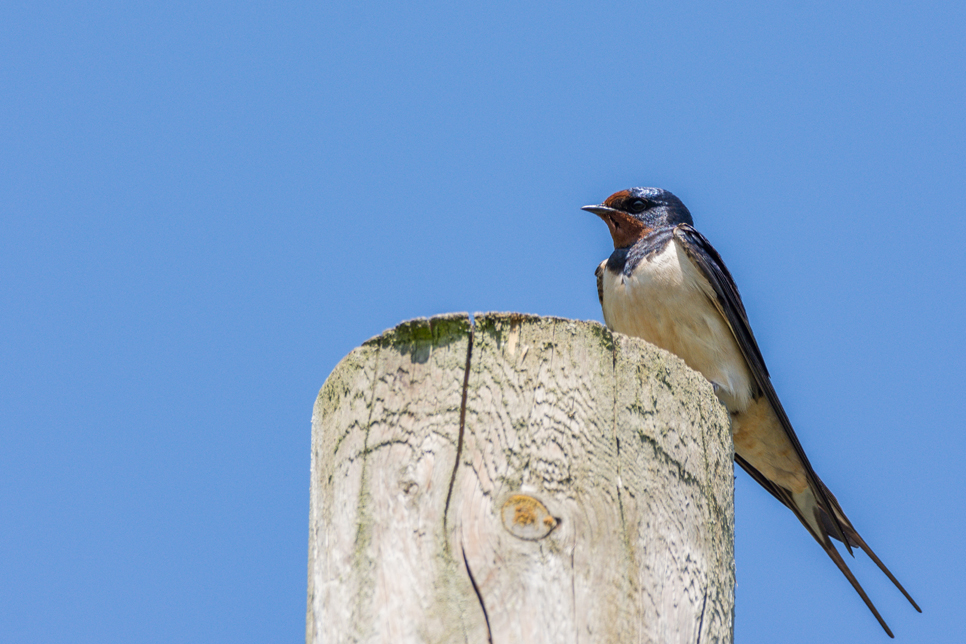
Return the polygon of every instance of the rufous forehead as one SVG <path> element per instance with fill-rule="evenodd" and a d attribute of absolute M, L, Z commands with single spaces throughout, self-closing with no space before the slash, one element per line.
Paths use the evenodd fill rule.
<path fill-rule="evenodd" d="M 630 190 L 623 190 L 613 194 L 605 200 L 603 205 L 612 208 L 618 208 L 618 204 L 622 202 L 625 199 L 631 196 Z"/>

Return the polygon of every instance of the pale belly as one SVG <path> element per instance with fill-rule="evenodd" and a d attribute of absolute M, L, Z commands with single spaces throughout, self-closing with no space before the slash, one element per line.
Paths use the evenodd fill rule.
<path fill-rule="evenodd" d="M 717 396 L 732 415 L 732 427 L 736 451 L 769 479 L 796 493 L 803 491 L 807 486 L 803 469 L 793 447 L 765 396 L 753 401 L 754 380 L 730 327 L 712 301 L 713 289 L 673 239 L 663 251 L 640 263 L 631 276 L 613 274 L 604 268 L 603 281 L 603 314 L 608 327 L 621 333 L 642 338 L 682 358 L 688 366 L 699 372 L 715 386 Z"/>
<path fill-rule="evenodd" d="M 625 334 L 642 338 L 677 355 L 716 386 L 718 396 L 731 413 L 742 411 L 749 405 L 753 388 L 753 379 L 729 326 L 712 302 L 713 292 L 710 286 L 672 239 L 664 250 L 639 264 L 631 276 L 610 273 L 605 267 L 603 278 L 603 315 L 609 328 Z"/>

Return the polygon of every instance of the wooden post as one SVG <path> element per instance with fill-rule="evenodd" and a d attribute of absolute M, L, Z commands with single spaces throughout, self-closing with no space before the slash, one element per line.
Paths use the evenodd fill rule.
<path fill-rule="evenodd" d="M 477 314 L 474 327 L 465 313 L 408 321 L 355 349 L 333 370 L 319 394 L 313 416 L 307 630 L 308 644 L 353 642 L 542 644 L 568 642 L 731 643 L 733 626 L 733 450 L 727 415 L 714 396 L 710 384 L 674 356 L 637 339 L 613 333 L 596 323 L 518 314 Z"/>

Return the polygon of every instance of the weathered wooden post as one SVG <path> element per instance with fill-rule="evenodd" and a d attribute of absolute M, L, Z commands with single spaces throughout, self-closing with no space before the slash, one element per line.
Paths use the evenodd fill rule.
<path fill-rule="evenodd" d="M 406 322 L 352 351 L 334 370 L 318 395 L 313 418 L 307 629 L 307 643 L 411 642 L 524 644 L 594 642 L 703 643 L 732 641 L 734 578 L 733 553 L 733 452 L 728 420 L 709 384 L 675 357 L 640 340 L 612 333 L 598 323 L 510 314 L 477 314 L 474 328 L 467 314 L 455 314 Z"/>

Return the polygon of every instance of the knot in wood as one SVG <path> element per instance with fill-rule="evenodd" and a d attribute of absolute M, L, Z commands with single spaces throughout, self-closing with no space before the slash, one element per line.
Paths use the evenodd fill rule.
<path fill-rule="evenodd" d="M 547 536 L 558 525 L 559 521 L 551 515 L 545 506 L 538 500 L 530 496 L 521 494 L 516 494 L 509 497 L 502 507 L 501 515 L 504 526 L 510 533 L 519 538 L 526 540 L 538 540 Z"/>

